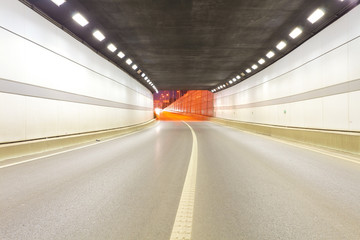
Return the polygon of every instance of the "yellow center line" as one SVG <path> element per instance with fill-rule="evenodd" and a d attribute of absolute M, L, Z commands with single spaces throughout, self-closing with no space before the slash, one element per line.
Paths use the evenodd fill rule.
<path fill-rule="evenodd" d="M 182 192 L 180 201 L 172 231 L 171 235 L 170 240 L 182 239 L 183 240 L 190 240 L 191 236 L 193 216 L 195 193 L 196 181 L 197 169 L 198 147 L 196 134 L 190 125 L 184 122 L 190 129 L 192 133 L 193 142 L 192 147 L 192 151 L 188 168 Z"/>

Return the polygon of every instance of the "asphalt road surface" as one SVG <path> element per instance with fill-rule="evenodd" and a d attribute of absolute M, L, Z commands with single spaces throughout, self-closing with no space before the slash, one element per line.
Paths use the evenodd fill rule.
<path fill-rule="evenodd" d="M 189 175 L 188 168 L 192 164 L 197 164 L 193 207 L 189 208 L 191 221 L 189 225 L 191 239 L 203 240 L 214 239 L 360 239 L 360 164 L 270 139 L 266 137 L 244 132 L 207 122 L 188 122 L 190 127 L 183 122 L 166 121 L 146 130 L 86 147 L 6 167 L 6 161 L 0 164 L 0 240 L 47 239 L 170 239 L 182 197 L 184 184 Z M 192 155 L 194 149 L 192 128 L 197 139 L 197 155 Z M 195 156 L 194 162 L 190 162 L 191 156 Z"/>

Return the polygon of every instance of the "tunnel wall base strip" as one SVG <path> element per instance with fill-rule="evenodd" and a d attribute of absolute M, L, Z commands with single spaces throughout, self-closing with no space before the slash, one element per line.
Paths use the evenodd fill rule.
<path fill-rule="evenodd" d="M 157 122 L 153 119 L 144 123 L 134 125 L 115 129 L 99 131 L 88 133 L 84 133 L 73 135 L 63 136 L 45 139 L 36 140 L 13 143 L 4 144 L 0 144 L 0 161 L 30 155 L 42 153 L 61 149 L 69 147 L 74 147 L 79 145 L 107 139 L 116 137 L 134 132 L 139 131 L 151 126 Z"/>
<path fill-rule="evenodd" d="M 360 156 L 360 133 L 350 132 L 346 132 L 332 131 L 309 129 L 297 128 L 283 127 L 267 125 L 256 124 L 244 122 L 230 120 L 219 118 L 210 118 L 210 121 L 221 124 L 227 126 L 236 128 L 242 130 L 256 133 L 269 136 L 298 142 L 314 146 L 326 148 L 348 153 L 355 154 Z"/>

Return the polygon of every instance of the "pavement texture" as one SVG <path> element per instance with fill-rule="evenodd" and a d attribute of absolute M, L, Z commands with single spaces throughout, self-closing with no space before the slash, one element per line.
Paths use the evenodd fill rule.
<path fill-rule="evenodd" d="M 0 240 L 25 239 L 170 239 L 190 160 L 193 138 L 189 127 L 182 122 L 162 121 L 155 126 L 139 132 L 87 147 L 8 167 L 0 167 Z M 196 134 L 198 146 L 197 173 L 191 239 L 360 239 L 360 164 L 287 144 L 265 137 L 248 133 L 206 122 L 188 122 Z"/>

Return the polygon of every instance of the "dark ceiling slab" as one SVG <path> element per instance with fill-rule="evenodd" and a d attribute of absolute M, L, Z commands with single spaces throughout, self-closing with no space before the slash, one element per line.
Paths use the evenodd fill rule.
<path fill-rule="evenodd" d="M 85 15 L 92 23 L 86 28 L 92 28 L 96 27 L 102 29 L 108 39 L 127 55 L 148 75 L 159 90 L 170 89 L 213 89 L 219 84 L 224 83 L 249 67 L 266 54 L 271 49 L 275 50 L 276 44 L 281 40 L 288 40 L 288 47 L 273 60 L 275 61 L 284 55 L 356 5 L 359 1 L 352 1 L 342 2 L 338 0 L 284 0 L 68 0 L 69 8 L 61 11 L 55 6 L 49 6 L 49 0 L 28 0 L 33 4 L 82 39 L 97 51 L 101 52 L 119 66 L 142 82 L 142 78 L 114 54 L 108 53 L 105 43 L 100 43 L 94 40 L 90 31 L 85 31 L 74 24 L 70 16 L 76 9 Z M 306 21 L 307 17 L 319 6 L 327 12 L 321 22 L 313 25 Z M 304 31 L 301 38 L 291 41 L 288 35 L 293 28 L 300 25 Z M 264 67 L 272 63 L 268 62 Z"/>

